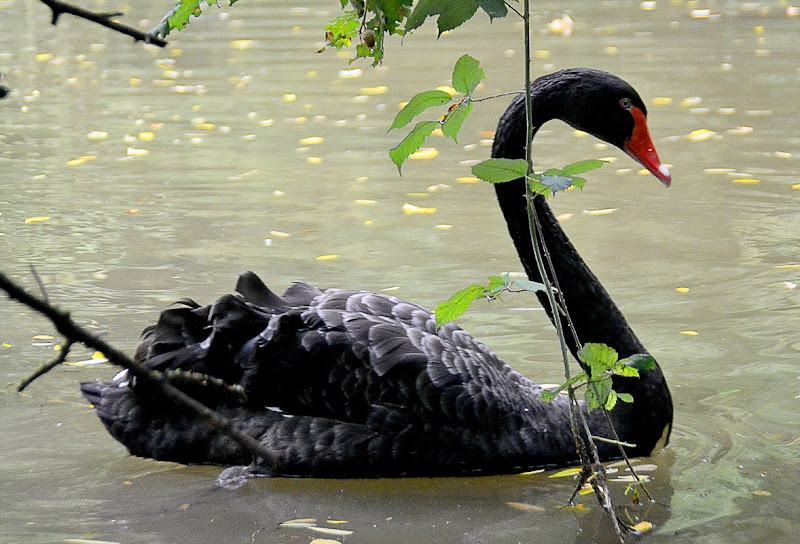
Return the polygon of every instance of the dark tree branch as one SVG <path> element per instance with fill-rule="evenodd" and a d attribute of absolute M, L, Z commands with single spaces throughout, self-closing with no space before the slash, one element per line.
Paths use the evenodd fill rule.
<path fill-rule="evenodd" d="M 163 47 L 167 45 L 166 41 L 154 35 L 140 31 L 132 27 L 114 21 L 113 18 L 122 15 L 119 13 L 96 13 L 64 2 L 60 0 L 39 0 L 51 9 L 52 15 L 51 21 L 53 25 L 56 25 L 61 14 L 67 13 L 100 25 L 131 37 L 135 40 L 156 45 Z"/>
<path fill-rule="evenodd" d="M 18 392 L 22 392 L 29 385 L 39 377 L 45 374 L 57 366 L 65 362 L 66 358 L 74 342 L 68 341 L 62 345 L 58 356 L 53 361 L 41 365 L 35 372 L 24 379 L 20 384 L 17 389 Z"/>
<path fill-rule="evenodd" d="M 240 444 L 257 459 L 259 458 L 272 467 L 275 463 L 275 457 L 257 440 L 236 428 L 227 420 L 195 399 L 187 395 L 169 383 L 163 375 L 135 362 L 124 353 L 82 328 L 73 321 L 68 313 L 53 306 L 42 299 L 30 294 L 0 271 L 0 287 L 10 298 L 23 304 L 44 316 L 52 322 L 58 332 L 66 338 L 65 352 L 70 345 L 77 342 L 103 353 L 110 362 L 126 369 L 141 382 L 155 389 L 167 400 L 183 411 L 206 422 L 217 431 L 225 434 Z M 45 365 L 33 376 L 27 380 L 26 386 L 37 377 L 64 360 L 66 353 L 51 363 L 49 368 Z"/>

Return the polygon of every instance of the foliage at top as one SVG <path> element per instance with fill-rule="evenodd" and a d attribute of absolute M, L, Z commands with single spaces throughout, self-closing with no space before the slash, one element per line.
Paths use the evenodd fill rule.
<path fill-rule="evenodd" d="M 375 66 L 384 58 L 384 40 L 387 35 L 403 35 L 420 27 L 428 17 L 435 17 L 439 34 L 456 28 L 474 16 L 479 9 L 483 11 L 492 19 L 507 16 L 508 10 L 505 0 L 418 0 L 414 6 L 414 0 L 339 0 L 344 14 L 331 20 L 325 28 L 325 38 L 328 46 L 338 49 L 356 44 L 356 58 L 370 58 Z M 173 8 L 150 33 L 163 39 L 173 30 L 181 30 L 188 25 L 191 16 L 200 17 L 204 6 L 219 6 L 219 0 L 176 0 Z M 229 0 L 232 5 L 238 0 Z"/>

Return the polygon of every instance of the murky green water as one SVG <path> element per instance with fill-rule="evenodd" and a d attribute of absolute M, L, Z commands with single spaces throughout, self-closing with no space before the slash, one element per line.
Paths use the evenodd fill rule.
<path fill-rule="evenodd" d="M 491 131 L 509 99 L 482 104 L 463 128 L 459 146 L 438 137 L 438 158 L 408 162 L 401 179 L 385 153 L 402 135 L 386 132 L 400 102 L 420 90 L 448 83 L 452 64 L 464 51 L 480 59 L 489 77 L 482 95 L 521 88 L 520 23 L 479 20 L 436 41 L 432 27 L 390 45 L 385 66 L 348 80 L 340 71 L 354 68 L 331 52 L 316 54 L 325 20 L 335 13 L 337 1 L 247 2 L 211 14 L 172 40 L 167 50 L 150 49 L 66 16 L 57 28 L 49 26 L 47 9 L 34 0 L 0 0 L 0 71 L 14 94 L 0 103 L 0 252 L 3 270 L 36 289 L 28 267 L 34 265 L 53 300 L 130 352 L 142 330 L 168 302 L 188 296 L 206 302 L 232 289 L 237 273 L 252 268 L 278 289 L 300 278 L 319 285 L 381 289 L 432 307 L 456 289 L 495 272 L 519 268 L 489 187 L 456 181 L 470 172 L 461 162 L 489 156 L 480 131 Z M 553 203 L 571 237 L 666 372 L 677 406 L 672 445 L 648 461 L 658 464 L 650 489 L 659 502 L 641 513 L 659 527 L 651 542 L 797 542 L 800 537 L 797 464 L 800 457 L 800 288 L 800 201 L 800 100 L 800 17 L 788 18 L 781 2 L 666 2 L 648 3 L 609 1 L 572 5 L 575 30 L 570 39 L 537 32 L 535 73 L 579 64 L 607 69 L 631 81 L 650 105 L 650 127 L 663 161 L 673 164 L 674 185 L 668 190 L 636 172 L 630 159 L 555 124 L 540 131 L 534 151 L 539 169 L 583 158 L 617 156 L 619 161 L 593 175 L 584 192 L 561 195 Z M 114 374 L 108 367 L 65 367 L 38 381 L 21 397 L 13 386 L 55 352 L 31 337 L 52 332 L 46 322 L 15 304 L 2 300 L 0 420 L 0 542 L 57 542 L 79 538 L 135 543 L 198 542 L 307 542 L 315 536 L 353 542 L 605 542 L 609 527 L 592 498 L 584 498 L 588 513 L 560 511 L 572 484 L 543 476 L 391 481 L 260 480 L 234 492 L 214 488 L 217 468 L 187 468 L 132 458 L 105 431 L 78 394 L 78 381 Z M 477 307 L 461 323 L 519 369 L 542 382 L 558 381 L 560 366 L 551 328 L 529 299 Z M 283 520 L 307 518 L 346 520 L 347 538 L 276 527 Z M 160 16 L 157 9 L 137 5 L 126 19 L 147 29 Z M 556 3 L 542 3 L 537 30 L 557 16 Z M 404 203 L 438 209 L 433 215 L 404 215 Z M 521 513 L 506 502 L 538 504 L 544 512 Z M 690 141 L 687 135 L 702 128 L 717 133 L 706 141 Z M 616 207 L 612 215 L 591 216 L 582 211 Z M 692 18 L 692 9 L 710 9 L 711 18 Z M 93 130 L 109 133 L 103 140 L 86 138 Z M 387 86 L 385 95 L 363 89 Z"/>

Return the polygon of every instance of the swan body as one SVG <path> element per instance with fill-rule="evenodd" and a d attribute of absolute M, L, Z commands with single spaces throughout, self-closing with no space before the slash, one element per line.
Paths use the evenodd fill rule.
<path fill-rule="evenodd" d="M 278 297 L 253 272 L 240 275 L 236 291 L 205 307 L 188 300 L 163 312 L 157 324 L 146 329 L 135 359 L 154 370 L 204 374 L 236 387 L 236 395 L 227 389 L 186 382 L 182 389 L 219 412 L 273 453 L 271 464 L 254 467 L 261 474 L 280 476 L 351 477 L 439 476 L 507 473 L 568 464 L 578 460 L 564 396 L 547 403 L 539 399 L 542 388 L 500 360 L 492 351 L 453 323 L 437 328 L 429 310 L 384 294 L 313 287 L 299 282 Z M 86 382 L 80 387 L 110 433 L 135 455 L 182 463 L 247 464 L 252 458 L 237 444 L 155 397 L 144 385 L 121 378 L 111 382 Z M 571 69 L 544 76 L 531 85 L 535 127 L 555 117 L 620 147 L 667 185 L 671 178 L 654 151 L 645 122 L 646 110 L 636 91 L 618 77 L 597 70 Z M 533 201 L 576 332 L 567 341 L 574 354 L 583 342 L 603 342 L 615 348 L 621 357 L 646 352 L 611 299 L 571 245 L 542 197 Z M 633 394 L 633 405 L 619 403 L 609 415 L 621 440 L 638 446 L 628 453 L 646 456 L 670 433 L 673 402 L 658 364 L 638 379 L 614 377 L 614 390 Z M 531 280 L 542 281 L 533 263 L 522 179 L 496 186 L 499 201 L 521 260 Z M 493 149 L 494 157 L 520 158 L 525 146 L 524 102 L 517 97 L 501 119 Z M 588 412 L 589 425 L 594 435 L 612 436 L 604 414 Z M 599 442 L 601 457 L 609 459 L 620 455 L 615 445 Z M 540 297 L 552 320 L 553 314 L 544 297 Z"/>

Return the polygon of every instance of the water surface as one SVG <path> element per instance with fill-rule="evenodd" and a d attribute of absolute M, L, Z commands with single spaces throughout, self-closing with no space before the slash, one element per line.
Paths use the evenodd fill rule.
<path fill-rule="evenodd" d="M 208 14 L 161 51 L 67 17 L 52 28 L 46 8 L 33 0 L 0 0 L 0 69 L 14 93 L 0 104 L 0 249 L 4 271 L 37 290 L 28 268 L 35 266 L 51 299 L 124 350 L 134 351 L 139 333 L 169 302 L 188 296 L 206 303 L 232 289 L 238 273 L 251 268 L 278 290 L 299 278 L 319 285 L 383 290 L 431 307 L 455 290 L 494 273 L 519 268 L 489 186 L 457 182 L 470 173 L 464 162 L 488 157 L 487 135 L 510 99 L 481 103 L 464 127 L 458 144 L 436 137 L 437 158 L 407 162 L 401 179 L 386 153 L 402 136 L 386 131 L 400 103 L 419 91 L 448 83 L 452 65 L 464 51 L 479 59 L 490 77 L 479 92 L 483 96 L 522 88 L 521 24 L 513 20 L 478 20 L 437 40 L 432 26 L 389 46 L 387 60 L 379 70 L 349 64 L 332 52 L 317 54 L 325 21 L 335 14 L 337 2 L 245 3 Z M 657 524 L 652 542 L 796 542 L 800 536 L 796 468 L 800 450 L 799 291 L 800 267 L 798 198 L 800 178 L 799 17 L 788 18 L 779 3 L 712 2 L 711 18 L 692 18 L 693 3 L 643 3 L 611 1 L 573 6 L 574 34 L 568 39 L 544 31 L 561 3 L 538 3 L 534 74 L 579 64 L 609 70 L 632 82 L 648 104 L 650 128 L 662 159 L 673 166 L 674 184 L 668 191 L 638 171 L 627 157 L 556 123 L 539 131 L 533 154 L 540 169 L 590 157 L 616 157 L 618 161 L 591 175 L 585 191 L 558 195 L 553 204 L 569 235 L 666 372 L 677 408 L 671 447 L 642 462 L 658 464 L 650 489 L 659 502 L 631 512 Z M 307 530 L 275 528 L 293 517 L 348 521 L 346 542 L 610 542 L 608 523 L 591 497 L 582 498 L 588 512 L 560 510 L 573 483 L 541 476 L 377 481 L 266 480 L 233 492 L 215 488 L 216 467 L 185 467 L 133 458 L 109 437 L 77 391 L 78 381 L 113 375 L 112 367 L 63 367 L 17 396 L 13 386 L 55 352 L 33 336 L 53 333 L 48 323 L 18 305 L 3 300 L 0 413 L 0 542 L 59 542 L 76 537 L 132 543 L 189 542 L 307 542 L 316 535 Z M 530 298 L 516 297 L 501 304 L 479 304 L 461 323 L 526 375 L 543 382 L 559 381 L 560 365 L 552 328 Z M 147 29 L 161 16 L 156 9 L 136 5 L 126 19 Z M 432 215 L 405 215 L 404 203 L 437 208 Z M 520 512 L 507 502 L 539 505 L 544 512 Z M 702 128 L 717 133 L 703 142 L 688 138 Z M 365 68 L 358 78 L 342 78 L 342 69 Z M 582 212 L 607 208 L 617 212 L 598 216 Z M 105 139 L 87 139 L 94 130 L 109 133 Z M 73 362 L 92 353 L 75 350 Z"/>

